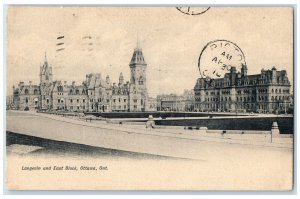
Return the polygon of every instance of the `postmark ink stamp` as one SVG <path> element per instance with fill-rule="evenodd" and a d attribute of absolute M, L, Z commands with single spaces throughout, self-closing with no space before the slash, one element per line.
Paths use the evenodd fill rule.
<path fill-rule="evenodd" d="M 200 15 L 204 13 L 210 9 L 210 7 L 176 7 L 177 10 L 184 14 L 189 15 Z"/>
<path fill-rule="evenodd" d="M 246 65 L 245 57 L 243 52 L 240 47 L 236 44 L 230 41 L 226 40 L 215 40 L 206 44 L 202 50 L 199 57 L 198 62 L 198 66 L 200 74 L 202 78 L 211 79 L 223 77 L 228 71 L 230 71 L 231 67 L 235 67 L 239 72 L 243 65 Z"/>

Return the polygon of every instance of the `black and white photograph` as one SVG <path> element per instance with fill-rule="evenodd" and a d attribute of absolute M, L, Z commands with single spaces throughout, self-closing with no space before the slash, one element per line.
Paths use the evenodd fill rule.
<path fill-rule="evenodd" d="M 128 190 L 223 191 L 292 191 L 294 184 L 294 87 L 294 17 L 295 11 L 293 6 L 156 6 L 38 5 L 7 5 L 5 19 L 5 86 L 6 91 L 5 118 L 5 183 L 8 190 Z"/>

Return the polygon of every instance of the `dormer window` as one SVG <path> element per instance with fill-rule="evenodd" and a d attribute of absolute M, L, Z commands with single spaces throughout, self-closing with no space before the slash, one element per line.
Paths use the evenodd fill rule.
<path fill-rule="evenodd" d="M 58 86 L 57 90 L 58 88 L 58 92 L 63 92 L 63 87 L 62 86 Z"/>

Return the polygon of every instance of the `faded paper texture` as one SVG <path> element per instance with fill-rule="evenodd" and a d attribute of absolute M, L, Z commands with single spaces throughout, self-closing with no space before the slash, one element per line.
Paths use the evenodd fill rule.
<path fill-rule="evenodd" d="M 6 185 L 9 190 L 225 190 L 263 190 L 288 191 L 293 188 L 293 112 L 288 113 L 293 103 L 293 8 L 285 7 L 190 7 L 183 8 L 169 7 L 122 7 L 8 6 L 6 26 L 6 81 L 7 101 L 6 124 Z M 238 113 L 238 102 L 234 110 L 221 106 L 213 110 L 204 110 L 197 108 L 194 95 L 197 79 L 201 77 L 199 66 L 199 57 L 205 46 L 211 42 L 220 40 L 239 47 L 231 56 L 247 65 L 247 75 L 261 74 L 263 70 L 271 72 L 276 66 L 279 81 L 289 80 L 290 84 L 278 86 L 278 95 L 284 99 L 275 103 L 271 96 L 271 88 L 267 91 L 270 95 L 269 104 L 253 103 L 258 109 Z M 171 105 L 176 108 L 163 109 L 159 96 L 170 95 L 171 97 L 185 95 L 183 90 L 190 90 L 193 94 L 192 105 L 181 110 L 181 101 Z M 194 125 L 193 113 L 205 114 L 208 123 Z M 103 114 L 99 117 L 87 115 L 87 113 L 110 113 L 119 115 L 106 118 Z M 137 66 L 144 66 L 142 61 L 146 62 L 146 72 L 138 71 Z M 132 117 L 130 112 L 140 112 L 143 116 Z M 135 99 L 142 100 L 140 105 L 131 105 Z M 152 127 L 150 114 L 154 116 L 155 128 Z M 62 113 L 60 104 L 62 99 L 68 104 L 64 104 Z M 102 85 L 105 90 L 96 90 L 96 85 Z M 70 94 L 73 87 L 81 93 Z M 239 65 L 236 70 L 241 72 L 243 66 Z M 233 119 L 234 123 L 225 123 L 229 119 Z M 170 113 L 165 121 L 163 115 Z M 115 101 L 122 103 L 115 107 Z M 274 121 L 278 123 L 279 128 L 274 125 Z M 254 121 L 246 119 L 251 116 Z M 66 90 L 60 92 L 59 87 Z M 114 90 L 120 93 L 114 94 Z"/>

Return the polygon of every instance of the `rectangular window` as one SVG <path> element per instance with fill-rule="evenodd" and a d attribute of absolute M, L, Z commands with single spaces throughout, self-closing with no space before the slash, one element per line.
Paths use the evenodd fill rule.
<path fill-rule="evenodd" d="M 121 99 L 119 97 L 119 102 L 121 102 Z"/>
<path fill-rule="evenodd" d="M 85 106 L 83 106 L 83 109 L 85 109 Z"/>
<path fill-rule="evenodd" d="M 124 99 L 124 102 L 126 102 L 126 99 Z"/>
<path fill-rule="evenodd" d="M 116 102 L 116 99 L 113 99 L 113 102 Z"/>
<path fill-rule="evenodd" d="M 109 102 L 109 99 L 107 99 L 107 102 Z"/>
<path fill-rule="evenodd" d="M 79 103 L 79 99 L 77 99 L 77 103 Z"/>
<path fill-rule="evenodd" d="M 79 106 L 77 106 L 77 110 L 79 110 Z"/>
<path fill-rule="evenodd" d="M 58 99 L 58 103 L 60 103 L 60 99 Z"/>
<path fill-rule="evenodd" d="M 71 98 L 70 100 L 71 104 L 73 101 Z"/>
<path fill-rule="evenodd" d="M 83 99 L 83 103 L 85 103 L 85 99 Z"/>

